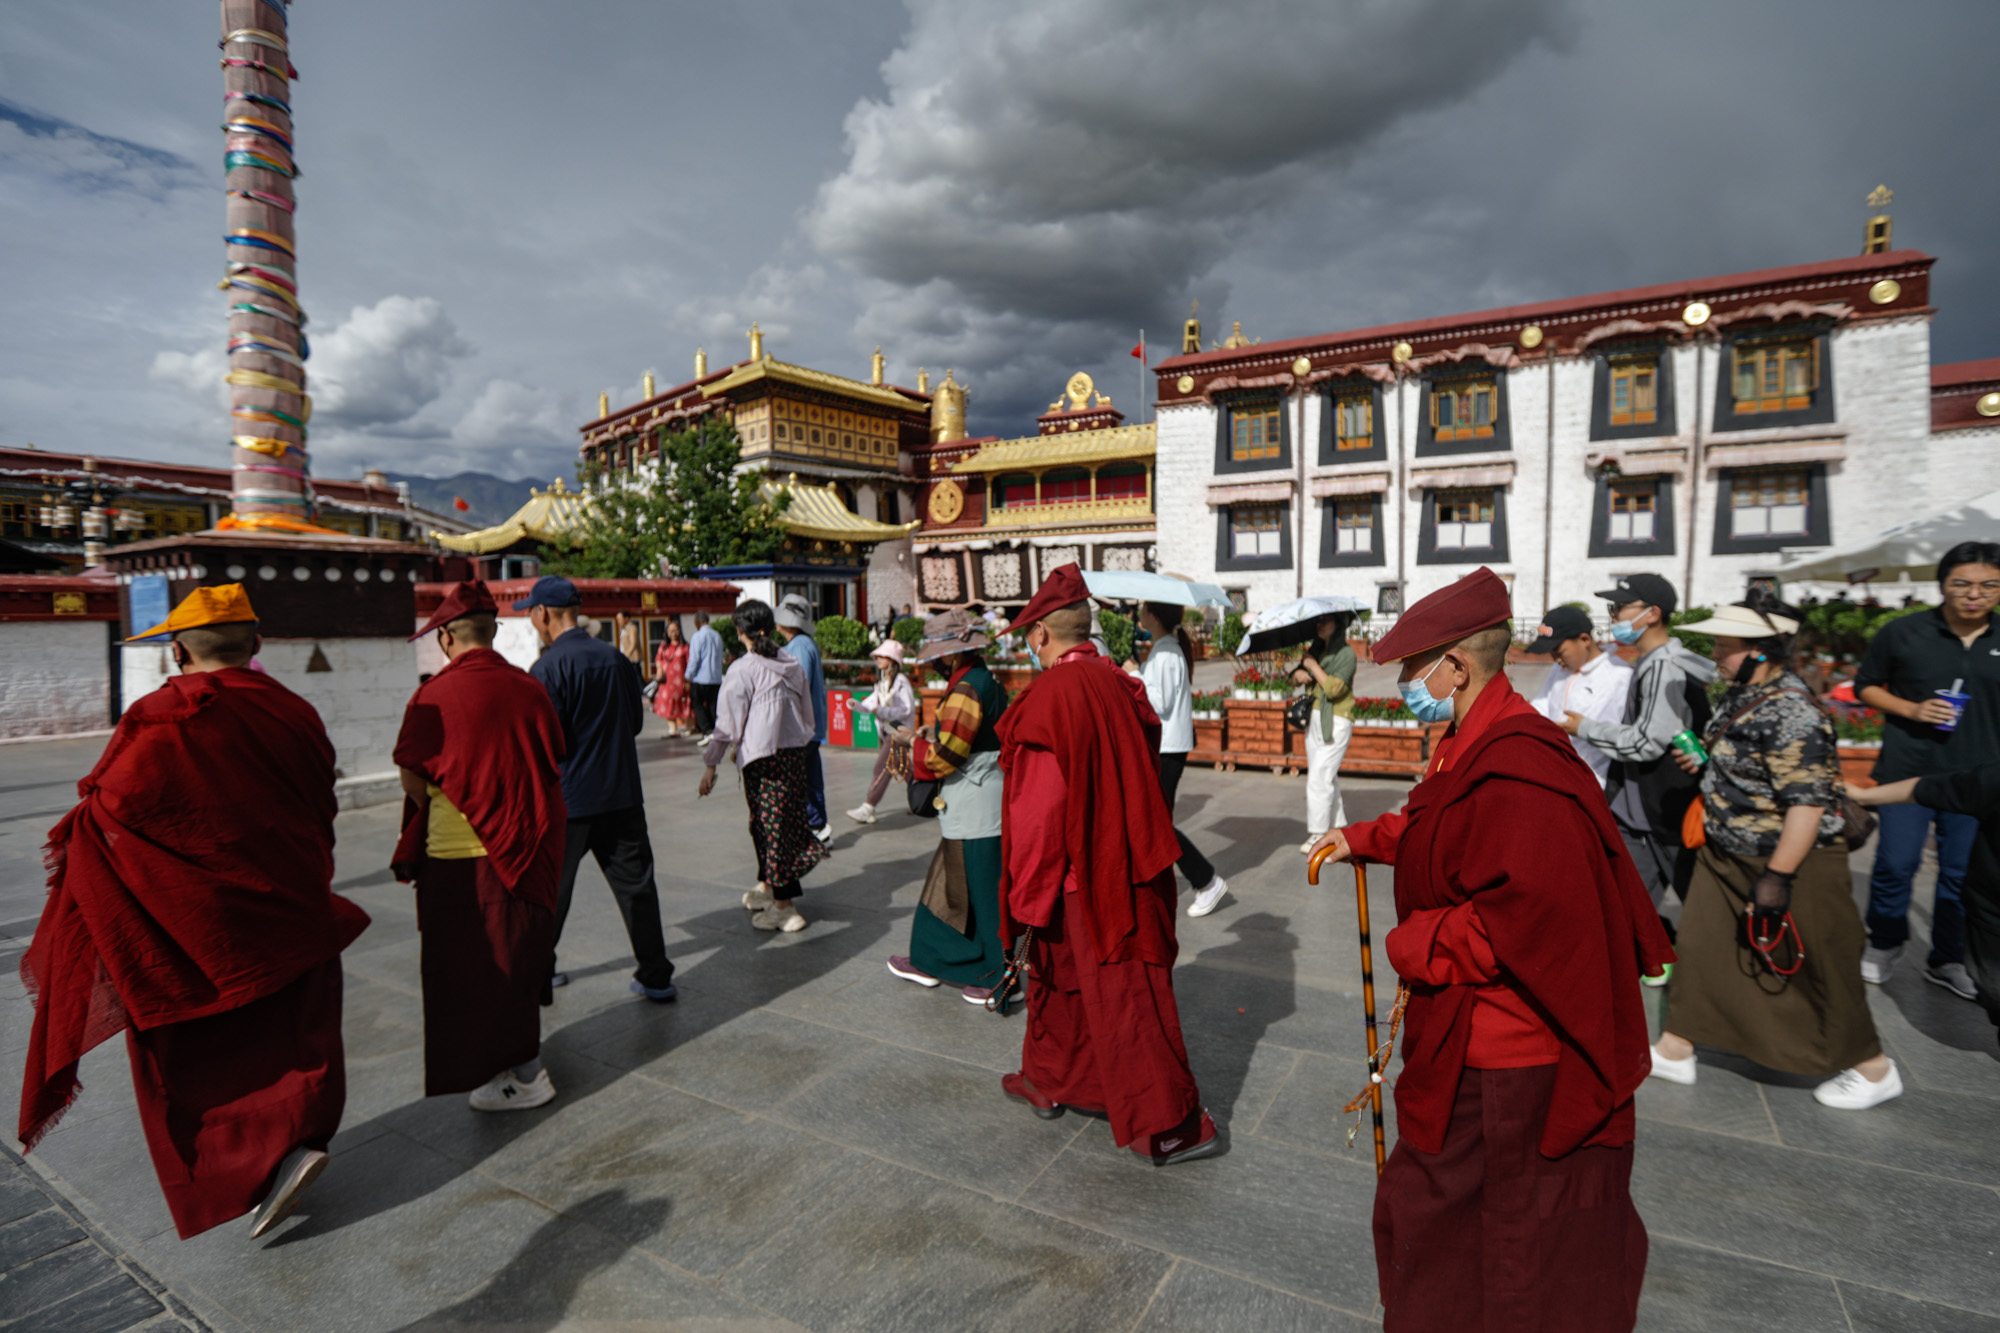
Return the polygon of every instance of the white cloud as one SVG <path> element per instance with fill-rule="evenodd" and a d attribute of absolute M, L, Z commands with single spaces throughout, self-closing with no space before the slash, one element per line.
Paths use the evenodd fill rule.
<path fill-rule="evenodd" d="M 496 379 L 488 382 L 452 430 L 453 442 L 468 450 L 521 451 L 537 452 L 574 443 L 574 413 L 566 413 L 555 394 L 510 380 Z"/>
<path fill-rule="evenodd" d="M 224 380 L 228 367 L 226 350 L 218 346 L 205 346 L 193 353 L 165 350 L 157 352 L 147 374 L 151 380 L 183 391 L 199 402 L 212 402 L 225 411 L 230 403 L 230 390 Z"/>
<path fill-rule="evenodd" d="M 308 367 L 313 396 L 315 426 L 362 428 L 392 426 L 407 422 L 446 393 L 454 361 L 471 356 L 474 350 L 460 335 L 439 301 L 429 297 L 413 298 L 398 294 L 383 298 L 372 306 L 352 308 L 346 321 L 326 334 L 312 337 L 313 354 Z"/>

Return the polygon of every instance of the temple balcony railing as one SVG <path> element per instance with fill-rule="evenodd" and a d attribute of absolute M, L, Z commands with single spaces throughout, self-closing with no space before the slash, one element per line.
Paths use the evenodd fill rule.
<path fill-rule="evenodd" d="M 990 509 L 982 526 L 989 529 L 1000 529 L 1146 520 L 1153 518 L 1152 498 L 1142 495 L 1039 503 L 1018 503 Z"/>

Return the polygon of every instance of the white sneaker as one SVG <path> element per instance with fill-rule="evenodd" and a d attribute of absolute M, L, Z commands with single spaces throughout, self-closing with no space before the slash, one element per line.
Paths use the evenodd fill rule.
<path fill-rule="evenodd" d="M 830 825 L 824 825 L 816 829 L 812 830 L 812 834 L 823 846 L 830 845 L 833 835 Z"/>
<path fill-rule="evenodd" d="M 546 1067 L 532 1081 L 524 1084 L 517 1079 L 511 1071 L 504 1071 L 488 1083 L 470 1094 L 469 1101 L 472 1109 L 484 1112 L 498 1112 L 530 1109 L 544 1105 L 554 1099 L 557 1094 Z"/>
<path fill-rule="evenodd" d="M 1879 949 L 1871 945 L 1865 948 L 1861 963 L 1861 973 L 1865 982 L 1878 985 L 1886 984 L 1905 946 L 1897 945 L 1887 949 Z"/>
<path fill-rule="evenodd" d="M 1188 917 L 1201 917 L 1209 914 L 1217 907 L 1227 890 L 1227 883 L 1221 875 L 1217 874 L 1206 888 L 1199 892 L 1187 909 Z"/>
<path fill-rule="evenodd" d="M 1299 851 L 1304 855 L 1310 855 L 1318 844 L 1323 834 L 1308 837 L 1305 842 L 1301 844 Z"/>
<path fill-rule="evenodd" d="M 752 917 L 751 924 L 755 929 L 793 933 L 803 930 L 807 924 L 806 920 L 792 905 L 780 906 L 774 902 Z"/>
<path fill-rule="evenodd" d="M 857 823 L 867 825 L 878 821 L 872 804 L 864 803 L 863 804 L 845 812 L 846 816 Z"/>
<path fill-rule="evenodd" d="M 272 1190 L 253 1212 L 252 1239 L 262 1237 L 295 1211 L 301 1193 L 323 1172 L 329 1158 L 325 1151 L 300 1147 L 294 1149 L 281 1163 Z"/>
<path fill-rule="evenodd" d="M 754 913 L 763 911 L 771 907 L 775 901 L 773 897 L 765 888 L 761 881 L 755 890 L 745 892 L 742 898 L 742 904 L 745 909 Z"/>
<path fill-rule="evenodd" d="M 1834 1109 L 1857 1110 L 1869 1109 L 1901 1095 L 1904 1089 L 1898 1068 L 1892 1058 L 1888 1073 L 1879 1081 L 1870 1081 L 1856 1069 L 1845 1070 L 1815 1088 L 1813 1095 L 1821 1104 Z"/>
<path fill-rule="evenodd" d="M 1696 1082 L 1698 1059 L 1693 1055 L 1679 1059 L 1671 1059 L 1662 1055 L 1656 1045 L 1650 1048 L 1651 1062 L 1650 1075 L 1667 1081 L 1690 1086 Z"/>
<path fill-rule="evenodd" d="M 1947 962 L 1926 968 L 1922 974 L 1925 980 L 1948 990 L 1965 1000 L 1976 1001 L 1979 997 L 1979 990 L 1963 963 Z"/>

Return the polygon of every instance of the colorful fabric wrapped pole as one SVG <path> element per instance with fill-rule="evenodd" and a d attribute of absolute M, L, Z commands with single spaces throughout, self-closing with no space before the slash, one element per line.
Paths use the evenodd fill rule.
<path fill-rule="evenodd" d="M 296 258 L 292 244 L 286 238 L 271 232 L 248 228 L 237 228 L 226 235 L 227 244 L 274 250 Z"/>
<path fill-rule="evenodd" d="M 295 202 L 261 190 L 230 188 L 226 193 L 230 196 L 248 199 L 277 208 L 286 213 L 295 212 Z"/>

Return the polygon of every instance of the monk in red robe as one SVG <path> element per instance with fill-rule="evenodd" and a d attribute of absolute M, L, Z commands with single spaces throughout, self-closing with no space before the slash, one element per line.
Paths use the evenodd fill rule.
<path fill-rule="evenodd" d="M 1410 991 L 1403 1032 L 1404 1068 L 1394 1087 L 1399 1139 L 1378 1184 L 1374 1224 L 1385 1331 L 1612 1333 L 1633 1328 L 1649 1244 L 1629 1194 L 1635 1127 L 1632 1094 L 1651 1068 L 1639 975 L 1658 974 L 1673 955 L 1594 778 L 1561 731 L 1514 691 L 1503 670 L 1511 636 L 1509 591 L 1484 568 L 1413 605 L 1373 650 L 1377 662 L 1400 661 L 1404 700 L 1421 721 L 1454 721 L 1402 811 L 1327 834 L 1338 856 L 1394 865 L 1398 924 L 1385 939 L 1386 954 Z"/>
<path fill-rule="evenodd" d="M 471 581 L 457 585 L 414 639 L 433 632 L 448 664 L 420 687 L 408 706 L 394 752 L 406 796 L 404 833 L 393 859 L 397 876 L 416 885 L 424 1011 L 426 1096 L 469 1091 L 471 1107 L 483 1111 L 524 1110 L 551 1102 L 557 1092 L 539 1057 L 540 1014 L 556 932 L 556 905 L 567 823 L 558 766 L 566 750 L 560 722 L 542 685 L 493 650 L 498 608 L 484 583 Z"/>
<path fill-rule="evenodd" d="M 1109 1118 L 1115 1141 L 1160 1165 L 1214 1155 L 1222 1147 L 1189 1068 L 1171 980 L 1176 955 L 1174 868 L 1180 849 L 1155 773 L 1160 724 L 1139 681 L 1114 666 L 1091 646 L 1088 593 L 1075 563 L 1055 570 L 1008 631 L 1022 633 L 1045 669 L 998 723 L 1006 779 L 1003 812 L 1003 939 L 1019 927 L 1032 930 L 1028 955 L 1032 975 L 1021 1071 L 1002 1077 L 1002 1091 L 1049 1119 L 1069 1108 Z"/>
<path fill-rule="evenodd" d="M 80 802 L 53 831 L 46 850 L 51 892 L 20 973 L 37 1003 L 22 1090 L 19 1137 L 32 1150 L 78 1094 L 77 1065 L 84 1052 L 124 1030 L 142 1127 L 176 1228 L 184 1240 L 255 1209 L 252 1236 L 262 1236 L 294 1210 L 300 1193 L 321 1172 L 345 1105 L 340 952 L 369 924 L 362 910 L 331 892 L 336 804 L 334 752 L 314 707 L 249 664 L 260 644 L 254 612 L 240 583 L 198 589 L 140 639 L 168 633 L 180 674 L 127 710 L 93 771 L 79 783 Z"/>

